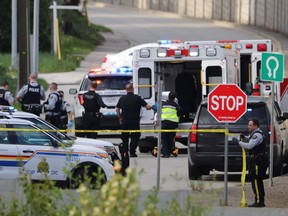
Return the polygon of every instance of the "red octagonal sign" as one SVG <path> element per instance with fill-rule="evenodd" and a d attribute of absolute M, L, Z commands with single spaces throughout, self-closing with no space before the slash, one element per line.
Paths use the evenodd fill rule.
<path fill-rule="evenodd" d="M 218 122 L 225 123 L 233 123 L 237 121 L 240 117 L 246 113 L 247 107 L 247 97 L 245 93 L 235 84 L 220 84 L 211 91 L 208 96 L 208 110 L 211 114 Z"/>

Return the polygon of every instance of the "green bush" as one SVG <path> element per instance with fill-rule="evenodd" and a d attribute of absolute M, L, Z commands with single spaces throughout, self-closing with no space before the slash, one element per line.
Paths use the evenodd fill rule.
<path fill-rule="evenodd" d="M 168 207 L 164 209 L 157 207 L 159 200 L 157 190 L 151 191 L 151 193 L 146 199 L 143 204 L 145 210 L 139 211 L 138 200 L 140 193 L 140 188 L 136 176 L 136 172 L 128 168 L 126 178 L 117 172 L 112 179 L 102 186 L 100 190 L 91 190 L 84 181 L 76 191 L 70 190 L 64 190 L 55 186 L 53 182 L 48 179 L 40 183 L 33 183 L 27 174 L 20 180 L 23 187 L 25 197 L 23 199 L 15 197 L 6 207 L 0 198 L 0 215 L 33 215 L 64 216 L 95 215 L 109 216 L 113 215 L 130 216 L 188 216 L 203 216 L 209 212 L 211 208 L 206 205 L 202 205 L 195 201 L 192 196 L 188 196 L 185 204 L 181 205 L 174 199 L 167 204 Z"/>

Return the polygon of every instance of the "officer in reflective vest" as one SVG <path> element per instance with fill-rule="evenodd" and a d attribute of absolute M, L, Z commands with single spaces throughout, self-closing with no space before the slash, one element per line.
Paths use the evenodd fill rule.
<path fill-rule="evenodd" d="M 32 113 L 39 116 L 42 111 L 42 106 L 40 102 L 40 100 L 45 100 L 45 92 L 44 88 L 37 83 L 37 77 L 38 77 L 36 73 L 31 73 L 29 77 L 29 82 L 28 84 L 23 86 L 18 93 L 17 92 L 16 98 L 22 105 L 22 109 L 23 111 Z"/>
<path fill-rule="evenodd" d="M 0 89 L 0 105 L 9 106 L 13 106 L 14 102 L 14 99 L 12 94 L 9 90 L 9 83 L 7 81 L 3 81 L 1 84 Z"/>
<path fill-rule="evenodd" d="M 266 150 L 266 142 L 263 133 L 259 128 L 259 119 L 250 119 L 248 125 L 248 129 L 250 134 L 247 136 L 242 135 L 243 141 L 239 141 L 239 140 L 233 137 L 232 141 L 238 143 L 242 148 L 250 150 L 250 157 L 249 172 L 251 180 L 252 188 L 255 195 L 255 202 L 247 207 L 265 207 L 264 196 L 265 198 L 265 193 L 263 181 L 265 177 L 266 172 L 268 165 L 268 158 Z"/>
<path fill-rule="evenodd" d="M 175 102 L 176 97 L 176 93 L 174 92 L 170 92 L 168 96 L 168 100 L 164 102 L 163 101 L 161 112 L 162 110 L 161 119 L 162 129 L 165 130 L 173 130 L 177 128 L 178 126 L 179 121 L 180 109 L 179 105 Z M 172 131 L 174 132 L 163 132 L 161 133 L 162 141 L 162 153 L 164 158 L 169 158 L 171 154 L 172 148 L 175 146 L 174 141 L 176 134 L 176 132 Z"/>

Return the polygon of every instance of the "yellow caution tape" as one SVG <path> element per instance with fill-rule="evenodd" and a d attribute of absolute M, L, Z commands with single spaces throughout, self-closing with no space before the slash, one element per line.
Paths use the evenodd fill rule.
<path fill-rule="evenodd" d="M 242 207 L 247 207 L 247 205 L 245 195 L 245 187 L 246 171 L 246 152 L 244 148 L 242 146 L 242 152 L 243 164 L 242 169 L 241 180 L 242 196 L 239 206 Z"/>
<path fill-rule="evenodd" d="M 225 133 L 225 134 L 230 136 L 234 135 L 227 132 L 227 130 L 223 129 L 213 129 L 209 130 L 205 129 L 198 129 L 194 130 L 188 129 L 165 130 L 158 129 L 144 130 L 84 130 L 64 129 L 60 129 L 56 130 L 50 129 L 37 129 L 17 128 L 2 128 L 4 127 L 0 128 L 0 131 L 17 131 L 32 132 L 36 131 L 49 132 L 68 132 L 87 133 L 96 133 L 94 132 L 101 133 L 120 133 L 124 132 L 135 133 L 139 132 L 146 133 L 150 132 L 154 133 L 163 132 L 188 132 L 186 133 L 193 132 L 197 132 L 216 133 Z"/>

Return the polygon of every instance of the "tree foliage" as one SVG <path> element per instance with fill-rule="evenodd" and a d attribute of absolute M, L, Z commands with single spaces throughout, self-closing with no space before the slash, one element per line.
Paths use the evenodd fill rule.
<path fill-rule="evenodd" d="M 51 42 L 52 10 L 48 8 L 52 4 L 52 0 L 48 0 L 42 1 L 39 0 L 39 47 L 40 51 L 47 51 L 51 49 Z M 11 52 L 12 26 L 12 17 L 11 19 L 12 14 L 11 10 L 12 6 L 12 0 L 0 0 L 0 21 L 1 19 L 0 26 L 0 53 L 7 53 Z M 34 0 L 30 0 L 30 33 L 33 34 L 33 8 Z M 18 20 L 24 18 L 18 17 Z M 17 9 L 19 10 L 19 6 Z"/>

